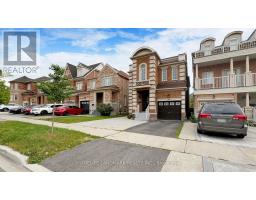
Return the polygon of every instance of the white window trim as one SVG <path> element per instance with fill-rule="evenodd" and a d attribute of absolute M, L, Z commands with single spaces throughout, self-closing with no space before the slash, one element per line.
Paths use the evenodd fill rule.
<path fill-rule="evenodd" d="M 211 45 L 205 45 L 204 48 L 204 55 L 206 56 L 211 55 Z"/>
<path fill-rule="evenodd" d="M 178 67 L 176 66 L 172 66 L 171 69 L 172 80 L 179 80 L 178 79 L 178 75 L 179 77 L 178 71 Z M 174 71 L 174 67 L 176 70 L 176 78 L 174 79 L 174 72 L 173 74 Z"/>
<path fill-rule="evenodd" d="M 202 75 L 202 84 L 204 85 L 213 84 L 214 82 L 214 75 L 213 71 L 206 71 L 208 72 L 203 72 Z M 211 78 L 210 76 L 205 78 L 204 76 L 203 78 L 203 74 L 212 74 Z"/>
<path fill-rule="evenodd" d="M 83 82 L 81 80 L 80 82 L 76 82 L 76 90 L 82 90 L 83 86 Z"/>
<path fill-rule="evenodd" d="M 139 81 L 147 81 L 148 80 L 147 75 L 147 64 L 145 63 L 141 63 L 139 66 Z M 145 80 L 142 80 L 141 67 L 143 65 L 145 65 Z"/>
<path fill-rule="evenodd" d="M 168 80 L 168 73 L 167 75 L 168 72 L 167 67 L 162 67 L 161 70 L 162 77 L 162 81 L 166 81 Z M 166 79 L 164 80 L 164 69 L 166 73 L 165 76 L 166 74 Z"/>
<path fill-rule="evenodd" d="M 90 79 L 90 89 L 95 89 L 96 87 L 96 79 L 92 79 L 91 81 Z"/>
<path fill-rule="evenodd" d="M 113 85 L 113 80 L 112 76 L 106 76 L 102 78 L 102 86 L 109 86 Z M 108 82 L 106 81 L 107 79 L 111 81 Z"/>
<path fill-rule="evenodd" d="M 238 43 L 238 38 L 234 38 L 230 39 L 229 43 L 230 51 L 233 51 L 238 50 L 238 45 L 239 41 Z M 236 44 L 232 45 L 231 46 L 231 41 L 233 41 L 236 40 Z"/>

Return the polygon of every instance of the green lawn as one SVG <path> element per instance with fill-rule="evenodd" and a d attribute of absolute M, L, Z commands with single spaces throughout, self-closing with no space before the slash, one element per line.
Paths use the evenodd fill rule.
<path fill-rule="evenodd" d="M 39 163 L 43 160 L 61 151 L 69 149 L 75 146 L 98 138 L 96 137 L 79 132 L 60 128 L 55 128 L 53 135 L 51 132 L 51 127 L 40 125 L 36 125 L 22 122 L 14 121 L 4 121 L 0 123 L 0 144 L 8 146 L 29 157 L 28 163 Z"/>
<path fill-rule="evenodd" d="M 95 116 L 87 115 L 85 116 L 55 116 L 54 120 L 55 122 L 66 123 L 73 123 L 84 122 L 97 120 L 108 119 L 117 117 L 121 117 L 119 116 Z M 45 119 L 42 120 L 52 121 L 52 119 L 50 118 L 47 118 Z"/>

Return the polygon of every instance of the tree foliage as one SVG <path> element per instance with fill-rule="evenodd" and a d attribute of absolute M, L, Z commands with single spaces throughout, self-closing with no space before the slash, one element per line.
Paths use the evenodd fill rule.
<path fill-rule="evenodd" d="M 50 73 L 49 76 L 51 79 L 52 80 L 42 82 L 38 84 L 38 88 L 47 96 L 48 100 L 54 102 L 58 103 L 63 102 L 66 98 L 70 97 L 73 92 L 73 89 L 70 82 L 67 78 L 64 73 L 65 70 L 58 65 L 51 65 L 50 69 L 54 72 L 52 73 Z"/>
<path fill-rule="evenodd" d="M 10 91 L 9 87 L 5 85 L 5 82 L 0 80 L 0 104 L 5 104 L 9 103 L 10 97 Z"/>

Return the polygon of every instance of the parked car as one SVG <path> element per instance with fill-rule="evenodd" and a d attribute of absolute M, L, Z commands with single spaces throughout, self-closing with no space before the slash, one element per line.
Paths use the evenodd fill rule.
<path fill-rule="evenodd" d="M 62 104 L 55 104 L 57 105 L 51 104 L 45 104 L 47 105 L 37 106 L 32 109 L 32 114 L 37 115 L 42 115 L 51 114 L 53 111 L 54 107 L 56 108 L 64 105 Z"/>
<path fill-rule="evenodd" d="M 67 115 L 77 115 L 82 114 L 84 110 L 83 109 L 76 106 L 63 106 L 56 108 L 54 112 L 55 115 L 62 115 L 60 116 Z"/>
<path fill-rule="evenodd" d="M 30 106 L 26 106 L 22 109 L 22 113 L 26 115 L 32 114 L 32 109 L 39 106 L 35 105 L 28 105 Z"/>
<path fill-rule="evenodd" d="M 247 134 L 247 117 L 239 105 L 235 103 L 208 103 L 202 106 L 200 113 L 199 111 L 198 120 L 198 125 L 197 129 L 198 133 L 211 132 L 219 133 L 219 134 L 223 133 L 233 135 L 235 135 L 241 138 L 244 138 Z"/>
<path fill-rule="evenodd" d="M 14 107 L 9 110 L 9 113 L 17 114 L 21 114 L 24 107 L 22 106 L 17 106 L 19 107 Z"/>
<path fill-rule="evenodd" d="M 0 105 L 0 111 L 7 112 L 10 110 L 10 109 L 19 107 L 19 105 L 18 104 L 10 103 L 11 104 L 3 105 L 4 104 Z"/>

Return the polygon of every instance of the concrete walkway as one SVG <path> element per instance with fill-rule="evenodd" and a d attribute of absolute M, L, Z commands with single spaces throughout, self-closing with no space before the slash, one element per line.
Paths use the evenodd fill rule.
<path fill-rule="evenodd" d="M 149 135 L 137 133 L 94 127 L 89 127 L 79 124 L 68 124 L 56 123 L 55 126 L 57 127 L 80 131 L 89 134 L 103 137 L 109 140 L 113 140 L 123 142 L 157 148 L 158 149 L 162 149 L 170 151 L 166 164 L 163 166 L 162 171 L 204 171 L 209 162 L 203 162 L 207 159 L 218 160 L 223 160 L 227 162 L 232 166 L 234 164 L 244 166 L 245 169 L 256 166 L 256 148 L 244 147 L 227 144 L 199 141 L 195 131 L 196 125 L 186 121 L 180 135 L 180 139 Z M 39 120 L 19 118 L 13 116 L 9 116 L 4 118 L 5 119 L 21 121 L 29 123 L 39 124 L 51 126 L 51 122 Z M 117 119 L 115 123 L 119 123 Z M 99 123 L 103 123 L 98 121 L 94 121 Z M 169 163 L 175 163 L 175 165 L 171 164 Z"/>

